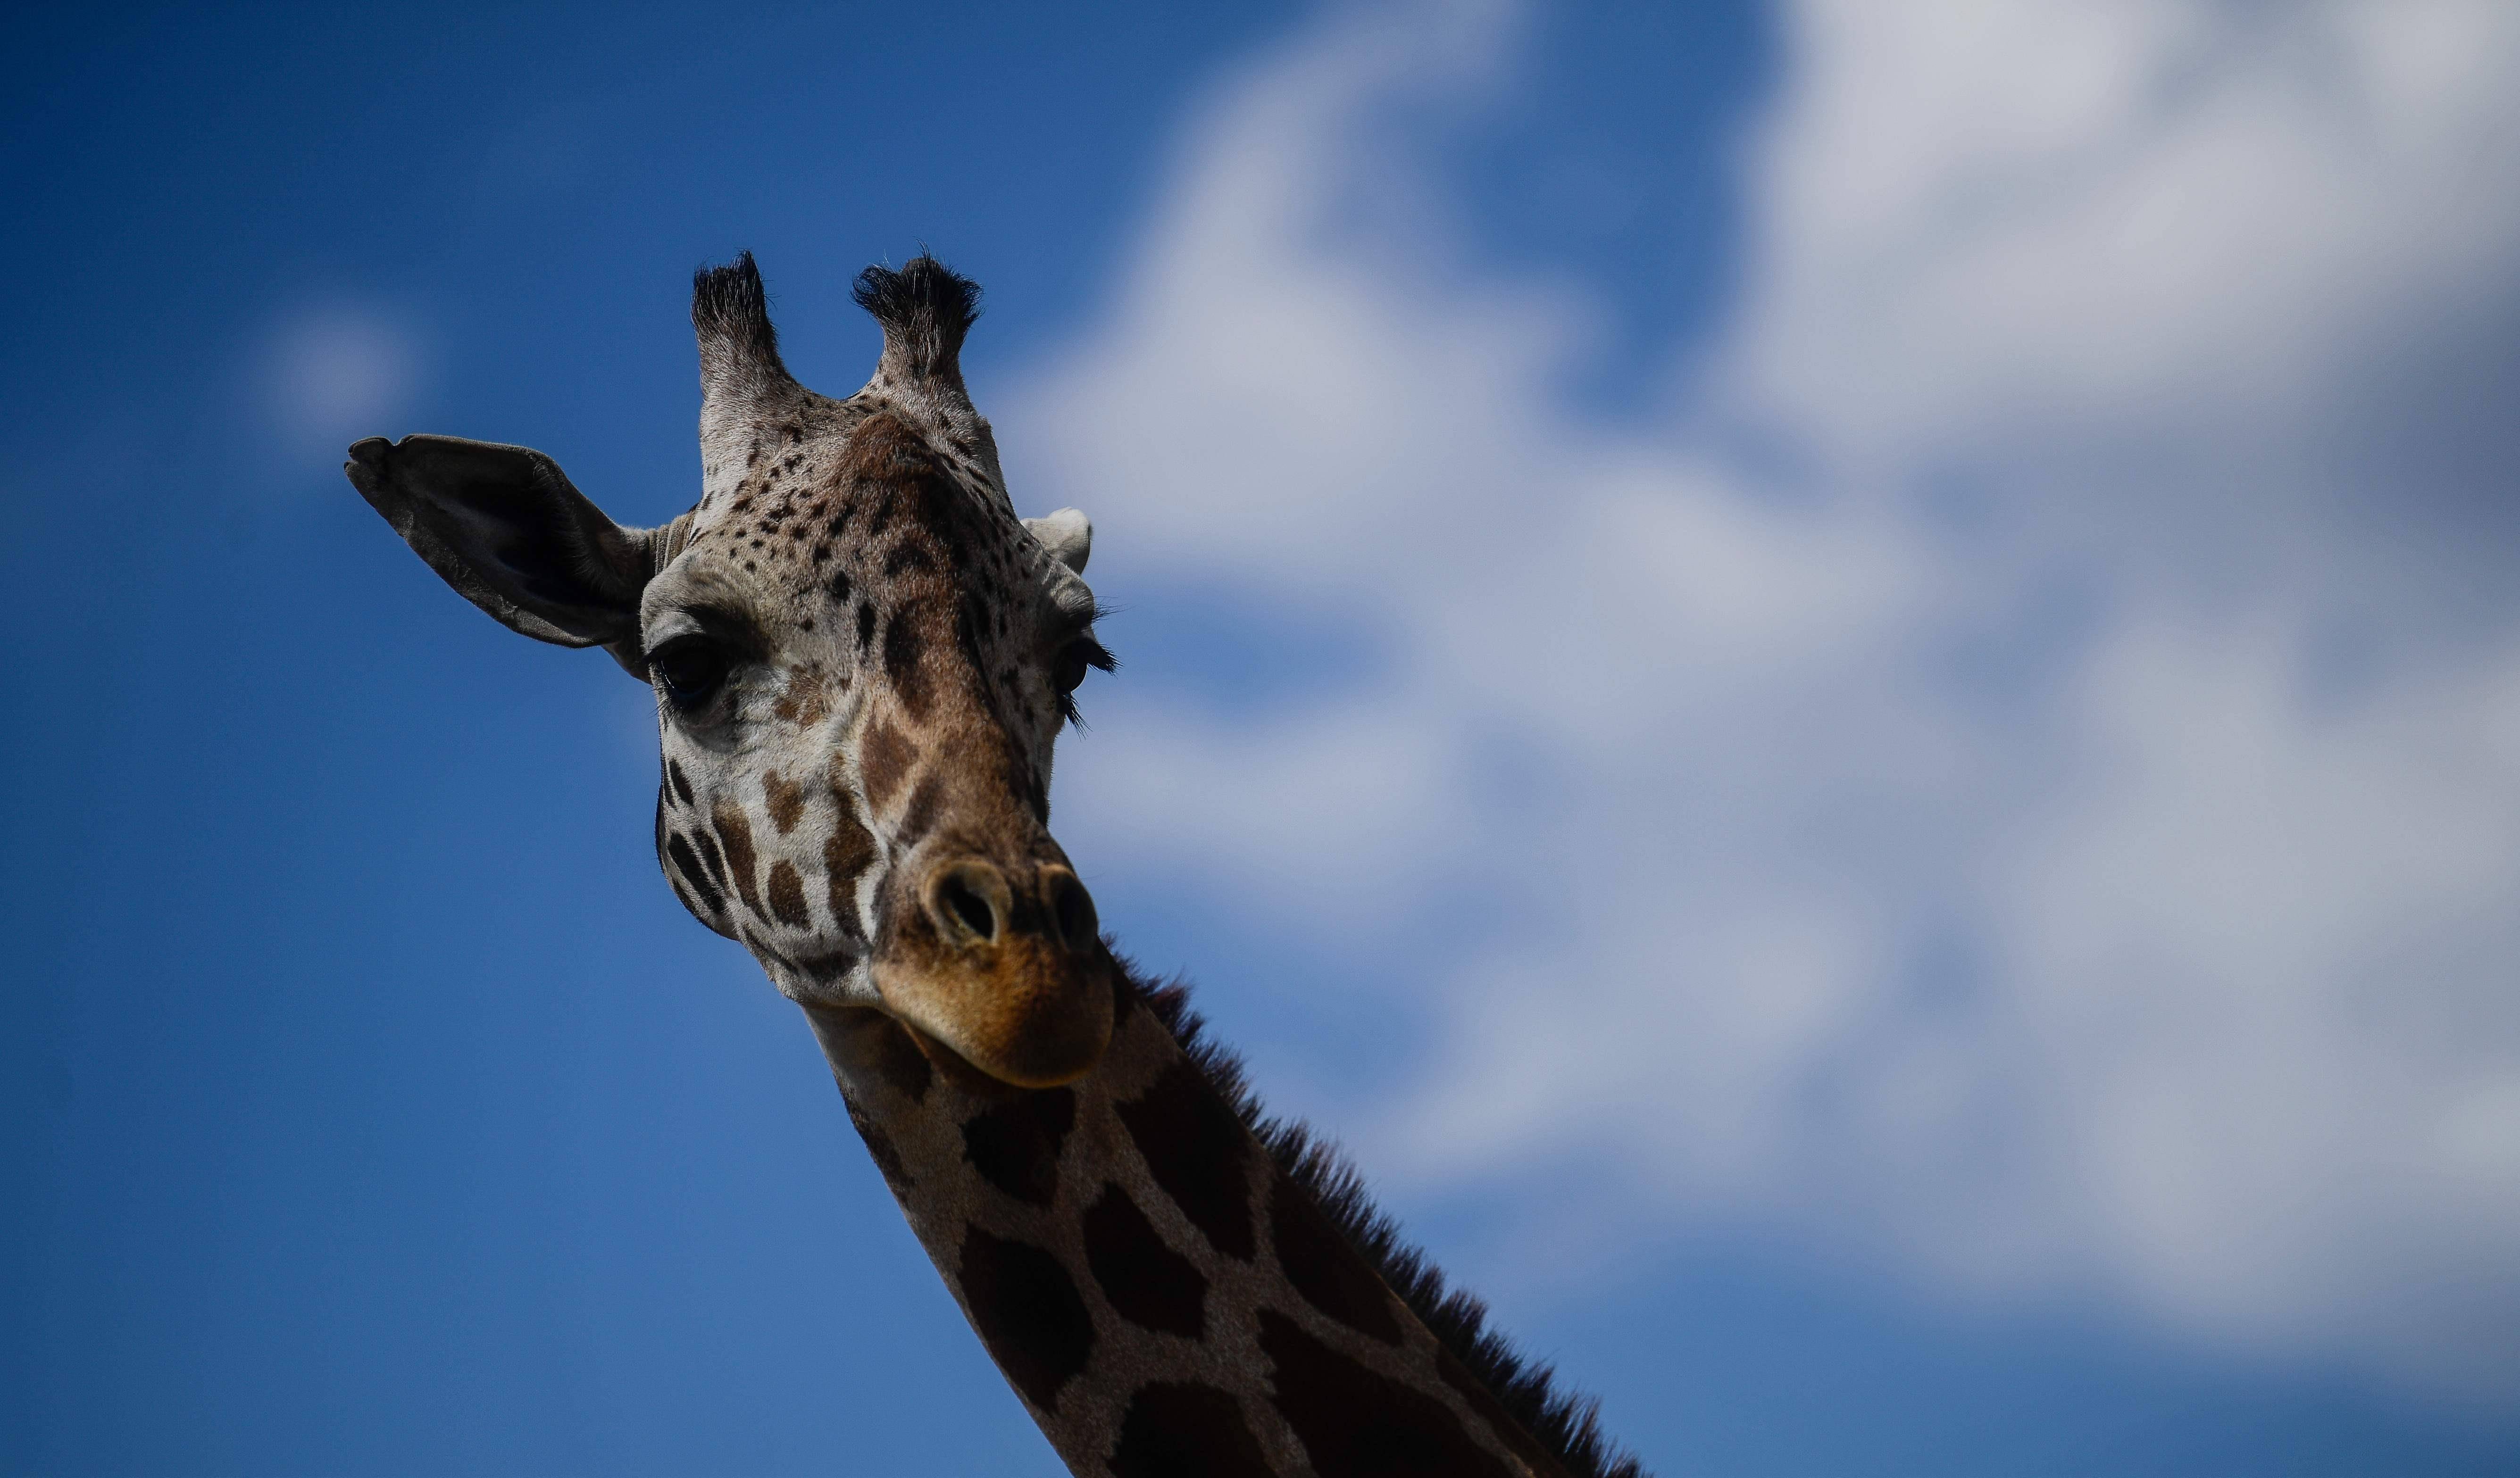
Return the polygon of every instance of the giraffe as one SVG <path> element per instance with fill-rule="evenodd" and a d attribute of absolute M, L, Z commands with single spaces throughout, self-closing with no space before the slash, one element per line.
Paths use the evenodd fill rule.
<path fill-rule="evenodd" d="M 1371 1205 L 1354 1171 L 1301 1125 L 1264 1116 L 1233 1056 L 1207 1041 L 1181 986 L 1150 983 L 1102 935 L 1092 897 L 1047 827 L 1052 751 L 1088 672 L 1113 670 L 1085 570 L 1092 526 L 1076 510 L 1017 518 L 990 428 L 968 400 L 958 359 L 979 290 L 927 255 L 859 275 L 853 295 L 884 331 L 873 378 L 845 400 L 806 391 L 786 370 L 750 253 L 696 275 L 693 310 L 701 369 L 701 493 L 694 508 L 657 529 L 616 525 L 540 451 L 432 435 L 357 442 L 344 469 L 353 485 L 449 585 L 511 629 L 558 646 L 600 647 L 655 692 L 661 760 L 653 830 L 659 866 L 685 909 L 744 948 L 806 1016 L 856 1130 L 969 1322 L 1060 1458 L 1075 1474 L 1240 1478 L 1413 1474 L 1542 1478 L 1637 1478 L 1639 1465 L 1601 1437 L 1592 1403 L 1560 1391 Z"/>

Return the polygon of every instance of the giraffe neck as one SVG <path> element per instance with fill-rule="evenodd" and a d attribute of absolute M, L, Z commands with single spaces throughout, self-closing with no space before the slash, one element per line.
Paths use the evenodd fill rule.
<path fill-rule="evenodd" d="M 808 1009 L 853 1121 L 929 1255 L 1005 1375 L 1073 1473 L 1126 1478 L 1197 1472 L 1231 1478 L 1424 1473 L 1498 1478 L 1635 1473 L 1602 1450 L 1587 1405 L 1549 1393 L 1547 1372 L 1523 1370 L 1480 1330 L 1476 1301 L 1443 1292 L 1440 1276 L 1405 1250 L 1396 1256 L 1405 1299 L 1359 1247 L 1356 1232 L 1389 1247 L 1390 1226 L 1364 1212 L 1354 1178 L 1297 1129 L 1252 1126 L 1233 1061 L 1200 1048 L 1177 996 L 1123 979 L 1109 1053 L 1090 1076 L 1064 1089 L 1011 1094 L 935 1067 L 893 1019 L 872 1010 Z M 1484 1381 L 1460 1358 L 1486 1338 Z M 1535 1441 L 1524 1421 L 1552 1433 L 1556 1452 Z M 1439 1339 L 1413 1302 L 1453 1337 Z"/>

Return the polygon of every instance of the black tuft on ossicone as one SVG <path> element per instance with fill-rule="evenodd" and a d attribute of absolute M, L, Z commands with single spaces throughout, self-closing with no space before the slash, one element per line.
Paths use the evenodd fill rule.
<path fill-rule="evenodd" d="M 980 289 L 975 283 L 948 269 L 923 250 L 898 271 L 872 264 L 859 274 L 853 286 L 853 299 L 878 322 L 885 333 L 885 357 L 909 375 L 960 381 L 959 352 L 968 329 L 979 313 Z"/>
<path fill-rule="evenodd" d="M 729 265 L 698 268 L 695 275 L 692 313 L 695 329 L 704 341 L 715 341 L 742 354 L 774 364 L 778 362 L 777 336 L 768 313 L 765 290 L 752 254 L 745 249 Z"/>

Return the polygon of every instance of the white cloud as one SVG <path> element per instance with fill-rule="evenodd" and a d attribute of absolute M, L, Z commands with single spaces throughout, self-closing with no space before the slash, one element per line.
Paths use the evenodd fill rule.
<path fill-rule="evenodd" d="M 2505 80 L 2520 40 L 2520 13 L 2505 5 L 2426 0 L 2264 6 L 2147 0 L 2012 6 L 1817 0 L 1795 8 L 1795 84 L 1765 140 L 1754 300 L 1735 343 L 1732 391 L 1829 444 L 1900 455 L 2019 436 L 2024 417 L 2083 431 L 2145 417 L 2218 428 L 2271 406 L 2296 412 L 2357 336 L 2458 308 L 2520 230 L 2520 154 Z"/>
<path fill-rule="evenodd" d="M 418 353 L 408 334 L 373 312 L 338 305 L 305 308 L 287 315 L 275 328 L 266 346 L 260 379 L 265 408 L 291 454 L 334 459 L 352 440 L 377 433 L 414 390 Z"/>
<path fill-rule="evenodd" d="M 2099 1296 L 2214 1342 L 2324 1353 L 2435 1391 L 2520 1399 L 2520 624 L 2478 626 L 2430 591 L 2422 558 L 2348 516 L 2363 368 L 2440 362 L 2437 340 L 2520 263 L 2520 13 L 2488 4 L 1811 4 L 1789 12 L 1787 79 L 1746 165 L 1756 226 L 1746 294 L 1664 427 L 1614 431 L 1554 388 L 1598 309 L 1561 290 L 1469 271 L 1393 108 L 1493 90 L 1509 17 L 1346 13 L 1232 83 L 1197 122 L 1105 330 L 1047 367 L 1000 424 L 1033 502 L 1081 504 L 1099 520 L 1098 586 L 1201 581 L 1348 623 L 1385 667 L 1277 710 L 1221 716 L 1122 688 L 1063 761 L 1061 835 L 1087 865 L 1204 879 L 1252 918 L 1378 947 L 1449 890 L 1514 902 L 1509 938 L 1482 958 L 1424 952 L 1421 978 L 1356 981 L 1420 1008 L 1436 1049 L 1405 1093 L 1353 1102 L 1376 1174 L 1465 1186 L 1591 1167 L 1601 1202 L 1640 1228 L 1777 1217 L 1952 1290 Z M 1808 453 L 1819 484 L 1774 489 L 1722 452 L 1744 423 Z M 1481 782 L 1495 745 L 1530 757 L 1521 796 Z M 1957 519 L 1918 489 L 1960 475 L 1980 513 Z M 2328 669 L 2339 647 L 2373 654 L 2345 681 Z"/>

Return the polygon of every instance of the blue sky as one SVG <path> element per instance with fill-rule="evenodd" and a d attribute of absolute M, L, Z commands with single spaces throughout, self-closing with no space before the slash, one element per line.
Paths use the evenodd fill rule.
<path fill-rule="evenodd" d="M 0 361 L 0 596 L 19 643 L 5 889 L 17 950 L 0 1039 L 0 1468 L 44 1473 L 1056 1472 L 866 1164 L 802 1025 L 742 955 L 689 921 L 652 869 L 650 703 L 608 661 L 516 640 L 440 587 L 339 479 L 349 439 L 428 429 L 538 445 L 625 521 L 661 521 L 695 496 L 689 270 L 755 250 L 800 379 L 854 387 L 877 342 L 844 291 L 856 267 L 928 246 L 990 291 L 966 363 L 1024 513 L 1085 507 L 1122 673 L 1084 692 L 1091 731 L 1064 742 L 1055 823 L 1111 924 L 1150 967 L 1187 972 L 1272 1099 L 1344 1138 L 1396 1211 L 1662 1473 L 2509 1473 L 2520 1463 L 2520 504 L 2513 499 L 2520 22 L 2494 3 L 1805 4 L 823 12 L 50 13 L 19 28 L 1 140 L 16 309 Z"/>

